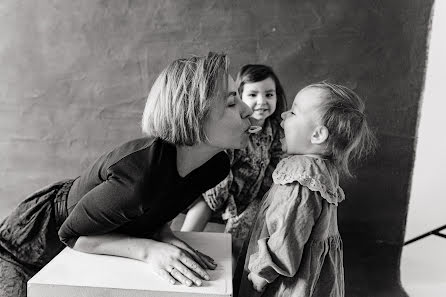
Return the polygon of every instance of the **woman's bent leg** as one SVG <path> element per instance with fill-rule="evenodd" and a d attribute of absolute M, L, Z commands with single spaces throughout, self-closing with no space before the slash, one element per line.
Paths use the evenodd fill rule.
<path fill-rule="evenodd" d="M 34 193 L 17 206 L 15 210 L 0 223 L 0 297 L 26 297 L 27 281 L 64 248 L 64 246 L 60 241 L 57 232 L 66 217 L 66 199 L 72 184 L 73 180 L 67 180 L 50 185 Z"/>
<path fill-rule="evenodd" d="M 27 282 L 30 277 L 22 270 L 20 266 L 0 258 L 0 297 L 26 297 L 27 293 Z"/>

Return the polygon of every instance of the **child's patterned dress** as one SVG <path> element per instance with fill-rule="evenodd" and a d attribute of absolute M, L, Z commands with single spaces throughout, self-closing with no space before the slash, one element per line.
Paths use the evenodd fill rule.
<path fill-rule="evenodd" d="M 264 195 L 272 185 L 272 173 L 283 156 L 281 145 L 280 138 L 284 137 L 283 132 L 277 120 L 268 118 L 265 122 L 263 129 L 258 133 L 249 135 L 249 142 L 246 148 L 238 150 L 228 150 L 231 166 L 231 170 L 228 176 L 215 187 L 209 190 L 203 194 L 203 198 L 211 209 L 224 220 L 226 225 L 225 232 L 231 233 L 234 239 L 246 239 L 253 224 L 261 201 Z"/>

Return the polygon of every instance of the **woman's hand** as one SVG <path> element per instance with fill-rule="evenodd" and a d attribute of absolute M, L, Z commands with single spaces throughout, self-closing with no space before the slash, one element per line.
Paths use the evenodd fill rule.
<path fill-rule="evenodd" d="M 176 246 L 185 251 L 191 256 L 193 260 L 199 264 L 202 268 L 214 270 L 217 265 L 213 259 L 207 255 L 199 251 L 194 249 L 184 241 L 175 236 L 167 224 L 159 233 L 157 239 L 162 242 L 170 244 Z"/>
<path fill-rule="evenodd" d="M 261 277 L 253 273 L 249 273 L 248 276 L 248 281 L 249 279 L 252 283 L 254 290 L 256 290 L 258 292 L 262 292 L 266 289 L 267 281 Z"/>
<path fill-rule="evenodd" d="M 90 236 L 80 236 L 73 247 L 76 250 L 89 253 L 111 255 L 129 258 L 145 262 L 153 272 L 170 282 L 174 284 L 176 280 L 183 284 L 189 286 L 193 284 L 199 286 L 203 283 L 199 278 L 209 280 L 210 278 L 206 271 L 195 261 L 189 252 L 175 245 L 167 243 L 161 242 L 157 239 L 138 238 L 116 233 L 111 233 L 107 234 Z"/>
<path fill-rule="evenodd" d="M 197 276 L 197 275 L 206 280 L 209 280 L 210 278 L 206 271 L 196 262 L 192 258 L 190 254 L 184 250 L 174 245 L 162 242 L 154 242 L 148 251 L 148 255 L 145 261 L 156 274 L 173 284 L 177 281 L 187 286 L 194 284 L 201 287 L 202 281 Z"/>

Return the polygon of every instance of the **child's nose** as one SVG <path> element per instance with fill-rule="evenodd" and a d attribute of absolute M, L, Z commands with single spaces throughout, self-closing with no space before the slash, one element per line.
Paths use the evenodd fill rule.
<path fill-rule="evenodd" d="M 258 104 L 261 105 L 265 104 L 266 102 L 266 97 L 260 94 L 259 94 L 257 98 Z"/>
<path fill-rule="evenodd" d="M 281 117 L 283 120 L 285 119 L 288 112 L 289 111 L 284 111 L 286 112 L 282 112 Z"/>

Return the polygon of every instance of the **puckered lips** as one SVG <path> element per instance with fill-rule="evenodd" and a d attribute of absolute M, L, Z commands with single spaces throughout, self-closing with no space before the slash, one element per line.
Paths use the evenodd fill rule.
<path fill-rule="evenodd" d="M 262 128 L 261 126 L 252 125 L 248 130 L 248 132 L 254 134 L 259 132 L 263 129 Z"/>

